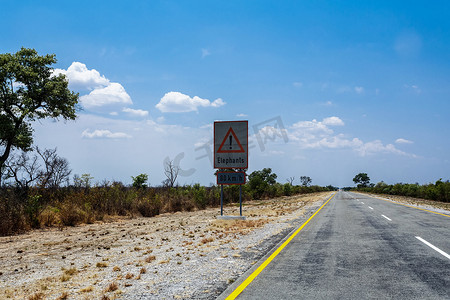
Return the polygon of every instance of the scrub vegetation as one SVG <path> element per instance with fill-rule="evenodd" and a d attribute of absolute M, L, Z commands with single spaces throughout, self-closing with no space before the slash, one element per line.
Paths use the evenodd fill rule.
<path fill-rule="evenodd" d="M 411 184 L 405 183 L 387 184 L 382 181 L 376 184 L 370 183 L 370 179 L 367 173 L 360 173 L 355 176 L 353 180 L 357 186 L 356 190 L 371 193 L 392 195 L 418 198 L 442 202 L 450 202 L 450 184 L 449 180 L 443 182 L 442 178 L 438 180 L 434 183 L 430 183 L 421 185 L 418 183 Z"/>
<path fill-rule="evenodd" d="M 3 174 L 8 177 L 0 191 L 0 235 L 6 235 L 25 231 L 34 228 L 73 226 L 83 223 L 91 223 L 108 220 L 111 216 L 152 217 L 161 213 L 199 210 L 220 205 L 220 186 L 205 187 L 198 184 L 171 187 L 164 183 L 160 186 L 152 187 L 147 185 L 148 175 L 143 173 L 131 178 L 134 182 L 130 185 L 125 185 L 120 182 L 106 182 L 94 184 L 94 178 L 87 174 L 73 176 L 72 184 L 68 184 L 69 165 L 64 163 L 66 178 L 57 182 L 52 179 L 54 174 L 48 174 L 52 169 L 47 167 L 45 160 L 39 161 L 39 155 L 26 159 L 21 155 L 14 158 L 20 160 L 22 169 L 15 168 L 16 177 L 7 172 Z M 249 180 L 242 188 L 242 199 L 246 201 L 254 199 L 267 199 L 282 196 L 286 196 L 333 190 L 334 187 L 295 185 L 288 183 L 283 184 L 276 182 L 277 175 L 268 167 L 261 170 L 255 171 L 248 176 Z M 224 204 L 239 202 L 239 186 L 224 186 Z M 65 160 L 57 156 L 55 150 L 51 150 L 54 160 Z M 34 164 L 32 170 L 35 174 L 30 174 L 30 164 Z M 41 178 L 46 178 L 45 182 L 52 184 L 44 184 Z M 18 165 L 10 161 L 7 165 Z M 47 160 L 52 164 L 53 160 Z M 62 182 L 66 186 L 60 186 Z"/>
<path fill-rule="evenodd" d="M 421 185 L 417 183 L 413 184 L 402 183 L 392 184 L 387 184 L 383 182 L 380 182 L 375 185 L 369 187 L 359 188 L 358 190 L 371 193 L 384 194 L 410 197 L 426 199 L 435 201 L 446 202 L 450 202 L 450 183 L 448 180 L 443 182 L 441 178 L 434 183 L 432 183 Z"/>

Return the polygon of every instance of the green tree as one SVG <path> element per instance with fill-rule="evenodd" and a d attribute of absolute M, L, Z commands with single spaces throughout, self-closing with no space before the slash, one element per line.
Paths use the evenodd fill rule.
<path fill-rule="evenodd" d="M 141 174 L 134 177 L 132 176 L 133 181 L 132 186 L 135 188 L 145 188 L 147 187 L 148 175 L 146 174 Z"/>
<path fill-rule="evenodd" d="M 0 170 L 4 170 L 4 164 L 14 148 L 29 152 L 33 142 L 31 122 L 36 120 L 48 118 L 71 120 L 75 120 L 79 94 L 68 90 L 68 82 L 63 74 L 54 77 L 51 65 L 57 62 L 54 54 L 39 56 L 36 50 L 23 48 L 15 54 L 8 53 L 0 54 Z"/>
<path fill-rule="evenodd" d="M 86 189 L 90 188 L 94 179 L 89 173 L 84 173 L 86 174 L 82 174 L 81 177 L 77 174 L 75 174 L 73 178 L 74 184 L 74 186 L 80 188 L 82 187 Z"/>
<path fill-rule="evenodd" d="M 260 198 L 264 193 L 268 192 L 270 186 L 276 183 L 276 180 L 277 176 L 274 172 L 273 174 L 271 168 L 263 168 L 265 169 L 259 171 L 255 171 L 250 174 L 248 178 L 249 179 L 248 184 L 254 197 L 256 198 Z"/>
<path fill-rule="evenodd" d="M 370 181 L 370 179 L 367 173 L 358 173 L 353 179 L 354 183 L 358 185 L 356 186 L 359 188 L 363 187 L 367 187 L 369 185 Z"/>
<path fill-rule="evenodd" d="M 309 186 L 311 184 L 312 180 L 309 176 L 301 176 L 300 179 L 302 186 Z"/>

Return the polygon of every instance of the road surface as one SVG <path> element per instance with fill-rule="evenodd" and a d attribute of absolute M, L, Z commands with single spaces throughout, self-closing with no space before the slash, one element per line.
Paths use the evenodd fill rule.
<path fill-rule="evenodd" d="M 338 192 L 261 272 L 254 280 L 249 283 L 236 299 L 408 299 L 450 299 L 450 217 L 425 211 L 354 193 Z M 224 298 L 237 287 L 242 286 L 243 277 L 220 297 Z"/>

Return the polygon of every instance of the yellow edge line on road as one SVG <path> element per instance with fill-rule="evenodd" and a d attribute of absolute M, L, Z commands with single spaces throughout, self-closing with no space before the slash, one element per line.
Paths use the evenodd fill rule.
<path fill-rule="evenodd" d="M 420 208 L 405 204 L 404 204 L 390 200 L 386 199 L 384 199 L 374 196 L 369 196 L 380 200 L 381 200 L 390 202 L 396 204 L 412 208 L 428 212 L 435 214 L 441 215 L 446 217 L 450 217 L 450 215 L 448 215 L 441 213 L 436 212 L 425 209 Z"/>
<path fill-rule="evenodd" d="M 335 192 L 312 216 L 304 223 L 274 252 L 241 284 L 225 299 L 230 300 L 234 299 L 254 280 L 265 268 L 290 242 L 309 222 L 335 195 Z"/>

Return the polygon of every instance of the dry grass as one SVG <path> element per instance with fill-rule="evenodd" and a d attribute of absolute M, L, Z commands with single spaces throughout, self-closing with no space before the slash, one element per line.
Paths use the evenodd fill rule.
<path fill-rule="evenodd" d="M 156 260 L 156 256 L 152 255 L 148 256 L 145 260 L 147 263 L 151 263 L 152 261 Z"/>
<path fill-rule="evenodd" d="M 207 237 L 209 238 L 204 238 L 199 242 L 202 244 L 206 244 L 211 242 L 215 240 L 214 239 L 213 237 Z"/>
<path fill-rule="evenodd" d="M 64 269 L 63 267 L 62 271 L 63 270 L 65 275 L 73 276 L 74 275 L 78 273 L 78 270 L 76 268 Z"/>
<path fill-rule="evenodd" d="M 271 220 L 267 219 L 244 220 L 216 220 L 212 222 L 212 229 L 221 231 L 225 233 L 237 233 L 244 234 L 248 232 L 253 229 L 261 227 L 268 223 Z"/>
<path fill-rule="evenodd" d="M 140 274 L 145 274 L 147 272 L 146 267 L 145 269 L 144 267 L 140 269 Z"/>
<path fill-rule="evenodd" d="M 44 299 L 44 294 L 42 293 L 36 293 L 28 297 L 28 300 L 40 300 Z"/>
<path fill-rule="evenodd" d="M 96 265 L 97 268 L 105 268 L 109 265 L 107 263 L 103 262 L 98 262 Z"/>
<path fill-rule="evenodd" d="M 84 293 L 91 292 L 95 289 L 91 286 L 88 286 L 88 287 L 81 289 L 80 292 Z"/>
<path fill-rule="evenodd" d="M 129 273 L 127 273 L 125 277 L 127 279 L 131 279 L 135 276 L 133 274 Z"/>
<path fill-rule="evenodd" d="M 120 267 L 116 266 L 114 266 L 113 269 L 114 272 L 118 272 L 121 271 Z"/>
<path fill-rule="evenodd" d="M 61 296 L 58 297 L 57 300 L 64 300 L 68 299 L 69 295 L 67 292 L 63 292 L 61 295 Z"/>
<path fill-rule="evenodd" d="M 115 282 L 114 282 L 110 284 L 105 291 L 106 292 L 112 292 L 117 290 L 118 288 L 118 284 Z"/>

